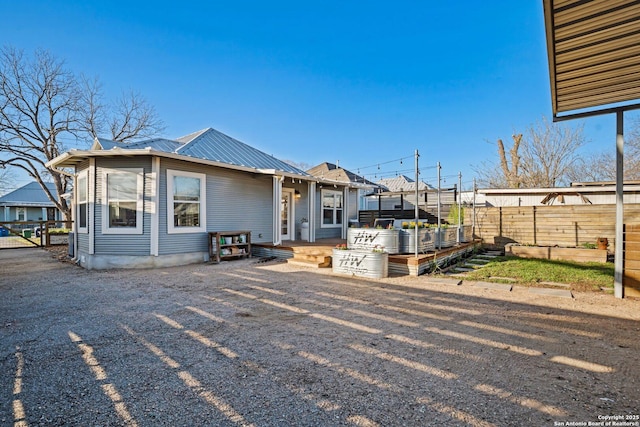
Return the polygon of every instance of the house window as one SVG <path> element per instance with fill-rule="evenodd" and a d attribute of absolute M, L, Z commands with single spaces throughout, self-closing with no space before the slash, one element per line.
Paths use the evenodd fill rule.
<path fill-rule="evenodd" d="M 143 190 L 143 173 L 142 169 L 108 169 L 103 171 L 103 193 L 102 232 L 106 234 L 142 234 L 142 214 L 143 206 L 142 202 Z"/>
<path fill-rule="evenodd" d="M 26 221 L 26 209 L 23 207 L 17 207 L 16 210 L 16 221 Z"/>
<path fill-rule="evenodd" d="M 87 172 L 85 171 L 78 175 L 77 182 L 77 219 L 78 223 L 79 231 L 83 232 L 87 232 L 88 212 L 88 183 Z"/>
<path fill-rule="evenodd" d="M 340 191 L 326 190 L 322 190 L 321 194 L 322 198 L 322 227 L 338 227 L 342 225 L 343 221 L 343 195 Z"/>
<path fill-rule="evenodd" d="M 201 232 L 206 231 L 205 209 L 206 205 L 205 188 L 206 180 L 206 176 L 202 174 L 171 170 L 167 170 L 167 199 L 168 233 L 178 233 Z"/>

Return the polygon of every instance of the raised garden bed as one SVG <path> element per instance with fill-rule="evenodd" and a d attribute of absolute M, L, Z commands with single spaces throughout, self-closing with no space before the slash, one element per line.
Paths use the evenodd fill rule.
<path fill-rule="evenodd" d="M 601 249 L 571 248 L 567 248 L 544 246 L 523 246 L 511 245 L 506 247 L 505 253 L 523 258 L 531 258 L 557 260 L 575 261 L 580 262 L 594 262 L 607 263 L 607 250 Z"/>
<path fill-rule="evenodd" d="M 334 249 L 332 257 L 332 268 L 334 273 L 351 275 L 360 277 L 373 278 L 378 279 L 388 277 L 388 258 L 389 254 L 385 252 L 375 252 L 363 250 L 348 250 Z"/>

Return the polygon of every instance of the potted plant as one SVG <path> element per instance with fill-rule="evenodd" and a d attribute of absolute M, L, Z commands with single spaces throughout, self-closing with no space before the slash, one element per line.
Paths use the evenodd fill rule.
<path fill-rule="evenodd" d="M 604 237 L 598 237 L 596 241 L 597 248 L 603 250 L 609 249 L 608 248 L 608 243 L 609 245 L 608 238 Z"/>

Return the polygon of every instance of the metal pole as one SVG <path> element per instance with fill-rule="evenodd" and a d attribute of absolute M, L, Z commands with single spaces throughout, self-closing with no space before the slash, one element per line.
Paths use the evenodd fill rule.
<path fill-rule="evenodd" d="M 419 199 L 419 169 L 418 164 L 419 154 L 417 148 L 415 151 L 415 240 L 414 238 L 415 246 L 415 258 L 417 259 L 419 254 L 418 235 L 419 209 L 418 205 Z"/>
<path fill-rule="evenodd" d="M 623 265 L 624 255 L 623 251 L 624 235 L 624 211 L 623 198 L 624 190 L 623 155 L 624 143 L 623 112 L 618 110 L 616 117 L 616 189 L 616 214 L 615 237 L 614 285 L 614 296 L 617 298 L 623 298 L 624 294 L 623 279 Z"/>
<path fill-rule="evenodd" d="M 437 203 L 437 218 L 438 222 L 437 226 L 438 244 L 438 249 L 441 249 L 441 193 L 440 195 L 441 189 L 441 185 L 440 168 L 441 170 L 440 162 L 437 162 L 437 178 L 438 182 Z"/>
<path fill-rule="evenodd" d="M 472 241 L 476 240 L 475 239 L 476 216 L 476 194 L 477 190 L 476 185 L 476 180 L 474 177 L 473 182 L 473 199 L 472 220 Z"/>
<path fill-rule="evenodd" d="M 458 221 L 457 240 L 457 244 L 460 244 L 461 240 L 460 236 L 461 230 L 461 215 L 462 193 L 462 187 L 461 183 L 462 175 L 460 171 L 458 176 L 459 180 L 458 185 L 459 190 L 458 191 Z"/>

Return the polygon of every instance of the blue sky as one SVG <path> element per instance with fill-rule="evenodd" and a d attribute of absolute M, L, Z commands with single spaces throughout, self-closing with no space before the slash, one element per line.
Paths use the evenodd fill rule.
<path fill-rule="evenodd" d="M 374 180 L 401 172 L 413 177 L 413 152 L 420 150 L 421 179 L 435 185 L 435 165 L 439 160 L 446 183 L 455 183 L 459 172 L 463 173 L 463 187 L 470 186 L 477 167 L 496 160 L 495 139 L 506 139 L 551 113 L 542 1 L 485 1 L 427 2 L 337 1 L 314 2 L 284 1 L 182 2 L 110 1 L 100 2 L 67 0 L 63 2 L 0 0 L 4 20 L 0 32 L 2 43 L 30 52 L 43 47 L 62 59 L 72 71 L 99 78 L 106 93 L 114 96 L 131 89 L 140 92 L 155 108 L 167 127 L 164 137 L 175 138 L 210 126 L 279 158 L 314 165 L 328 160 Z M 615 149 L 615 117 L 607 116 L 566 123 L 572 127 L 584 122 L 588 142 L 584 152 Z"/>

